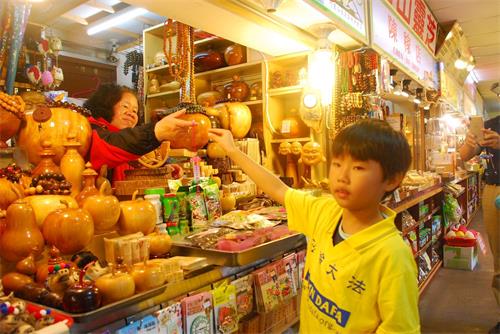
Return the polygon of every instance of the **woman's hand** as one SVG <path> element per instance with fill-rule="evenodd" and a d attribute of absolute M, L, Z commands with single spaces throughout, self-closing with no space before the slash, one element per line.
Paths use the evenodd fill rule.
<path fill-rule="evenodd" d="M 232 134 L 229 130 L 221 129 L 209 129 L 209 138 L 214 141 L 221 145 L 222 148 L 229 154 L 234 151 L 237 150 L 236 146 L 235 146 Z"/>
<path fill-rule="evenodd" d="M 186 129 L 193 126 L 198 125 L 194 122 L 179 119 L 179 117 L 185 114 L 186 110 L 182 109 L 165 117 L 156 123 L 154 130 L 155 135 L 159 142 L 164 141 L 171 140 L 181 135 L 186 135 Z"/>
<path fill-rule="evenodd" d="M 478 143 L 483 147 L 487 147 L 498 150 L 500 149 L 500 136 L 497 132 L 490 129 L 483 129 L 483 140 Z"/>

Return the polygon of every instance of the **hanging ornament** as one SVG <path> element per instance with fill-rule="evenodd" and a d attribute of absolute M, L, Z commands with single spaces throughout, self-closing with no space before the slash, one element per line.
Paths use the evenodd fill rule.
<path fill-rule="evenodd" d="M 63 70 L 59 67 L 53 66 L 52 69 L 51 73 L 53 77 L 53 84 L 54 88 L 57 87 L 61 86 L 60 85 L 64 80 Z"/>
<path fill-rule="evenodd" d="M 34 65 L 29 65 L 26 71 L 26 73 L 27 77 L 31 84 L 35 85 L 36 86 L 39 82 L 41 78 L 41 72 L 38 66 Z"/>
<path fill-rule="evenodd" d="M 64 48 L 62 48 L 62 43 L 60 39 L 57 37 L 53 36 L 49 38 L 49 47 L 56 56 L 58 55 L 59 51 L 60 51 Z"/>
<path fill-rule="evenodd" d="M 54 79 L 51 72 L 47 70 L 43 72 L 41 76 L 42 85 L 45 87 L 49 87 L 54 81 Z"/>
<path fill-rule="evenodd" d="M 51 53 L 50 44 L 49 46 L 49 41 L 46 39 L 42 39 L 38 44 L 38 50 L 44 57 L 48 54 L 46 53 Z"/>

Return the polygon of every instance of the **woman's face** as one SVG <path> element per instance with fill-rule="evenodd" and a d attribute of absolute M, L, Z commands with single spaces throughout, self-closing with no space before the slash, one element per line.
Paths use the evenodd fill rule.
<path fill-rule="evenodd" d="M 137 116 L 138 108 L 138 103 L 137 99 L 134 94 L 128 92 L 124 92 L 121 99 L 113 108 L 113 117 L 111 123 L 114 126 L 119 129 L 130 128 L 134 127 L 138 121 L 138 114 Z"/>

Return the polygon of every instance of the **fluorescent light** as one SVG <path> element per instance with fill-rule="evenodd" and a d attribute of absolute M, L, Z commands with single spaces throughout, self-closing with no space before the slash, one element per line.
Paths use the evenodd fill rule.
<path fill-rule="evenodd" d="M 323 106 L 330 105 L 332 102 L 333 87 L 335 74 L 335 66 L 332 49 L 316 49 L 309 57 L 308 69 L 309 85 L 313 88 L 319 90 L 321 93 L 321 102 Z"/>
<path fill-rule="evenodd" d="M 467 67 L 468 63 L 460 58 L 455 61 L 454 66 L 458 69 L 465 69 Z"/>
<path fill-rule="evenodd" d="M 405 97 L 409 97 L 409 93 L 408 92 L 403 90 L 401 93 L 401 95 Z"/>
<path fill-rule="evenodd" d="M 418 98 L 416 96 L 413 100 L 414 103 L 416 104 L 420 104 L 421 102 L 422 101 Z"/>
<path fill-rule="evenodd" d="M 99 23 L 87 29 L 87 34 L 92 35 L 120 24 L 132 19 L 136 17 L 144 14 L 148 12 L 147 9 L 131 7 L 133 8 L 128 8 L 116 14 L 113 14 Z"/>

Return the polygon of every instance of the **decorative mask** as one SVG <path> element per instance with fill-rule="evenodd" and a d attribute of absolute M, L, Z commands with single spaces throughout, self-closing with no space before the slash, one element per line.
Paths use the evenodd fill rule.
<path fill-rule="evenodd" d="M 46 87 L 50 86 L 53 83 L 54 79 L 50 71 L 44 71 L 41 76 L 42 84 L 42 85 Z"/>
<path fill-rule="evenodd" d="M 54 66 L 53 67 L 51 72 L 54 80 L 54 84 L 56 88 L 57 87 L 64 81 L 64 77 L 62 69 L 58 67 Z"/>
<path fill-rule="evenodd" d="M 282 155 L 287 155 L 291 153 L 291 144 L 288 142 L 282 142 L 279 146 L 279 154 Z"/>
<path fill-rule="evenodd" d="M 302 151 L 302 144 L 300 142 L 296 141 L 291 143 L 291 153 L 294 155 L 301 155 Z"/>
<path fill-rule="evenodd" d="M 53 52 L 57 54 L 58 52 L 62 50 L 62 44 L 61 40 L 57 37 L 50 37 L 49 42 L 50 48 Z"/>
<path fill-rule="evenodd" d="M 37 65 L 32 65 L 27 68 L 26 73 L 27 77 L 31 84 L 36 85 L 38 84 L 41 78 L 41 72 Z"/>

